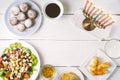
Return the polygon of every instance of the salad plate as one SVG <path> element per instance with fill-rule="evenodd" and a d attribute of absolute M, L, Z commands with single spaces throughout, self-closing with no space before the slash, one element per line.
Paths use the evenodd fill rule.
<path fill-rule="evenodd" d="M 2 61 L 0 61 L 3 66 L 4 64 L 4 68 L 0 68 L 1 72 L 0 73 L 0 80 L 3 80 L 7 78 L 5 77 L 8 77 L 12 79 L 17 78 L 22 80 L 26 79 L 31 80 L 36 80 L 39 74 L 40 70 L 40 58 L 38 53 L 31 45 L 24 41 L 15 40 L 11 40 L 9 41 L 8 41 L 2 44 L 1 42 L 1 46 L 3 47 L 0 47 L 0 58 L 2 58 Z M 16 61 L 19 61 L 15 63 L 12 63 Z M 6 65 L 8 65 L 7 69 L 6 67 L 5 64 Z M 7 72 L 8 70 L 8 74 Z M 12 74 L 13 72 L 13 76 Z M 16 60 L 13 60 L 14 59 Z M 10 65 L 11 64 L 13 65 Z"/>
<path fill-rule="evenodd" d="M 7 9 L 4 16 L 6 26 L 10 32 L 11 32 L 16 35 L 21 36 L 27 36 L 31 35 L 37 31 L 39 29 L 42 22 L 42 16 L 41 11 L 38 5 L 32 1 L 30 0 L 15 0 Z M 30 7 L 37 12 L 37 16 L 35 20 L 34 21 L 34 25 L 31 27 L 22 32 L 18 31 L 15 27 L 10 24 L 9 19 L 11 14 L 11 10 L 14 6 L 18 6 L 19 4 L 23 4 L 21 3 L 25 3 L 29 4 Z"/>

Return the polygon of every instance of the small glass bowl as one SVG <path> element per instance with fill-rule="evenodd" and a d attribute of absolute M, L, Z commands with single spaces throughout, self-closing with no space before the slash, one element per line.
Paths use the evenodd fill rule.
<path fill-rule="evenodd" d="M 107 55 L 111 58 L 116 58 L 114 59 L 120 58 L 120 41 L 118 40 L 111 40 L 107 42 L 106 43 L 104 48 Z"/>
<path fill-rule="evenodd" d="M 55 78 L 57 73 L 55 67 L 51 65 L 47 64 L 43 66 L 42 65 L 41 72 L 41 77 L 46 80 L 51 80 Z M 53 71 L 53 75 L 49 77 L 46 77 L 43 73 L 43 69 L 47 68 L 45 69 L 47 69 L 46 72 L 49 68 L 49 70 L 51 69 Z M 48 71 L 50 72 L 52 71 L 50 71 Z"/>

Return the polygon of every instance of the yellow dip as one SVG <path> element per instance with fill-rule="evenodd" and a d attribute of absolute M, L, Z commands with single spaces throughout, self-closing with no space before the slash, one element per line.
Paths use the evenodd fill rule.
<path fill-rule="evenodd" d="M 55 68 L 53 66 L 49 65 L 45 65 L 42 69 L 42 75 L 46 78 L 50 78 L 54 76 L 55 72 Z"/>

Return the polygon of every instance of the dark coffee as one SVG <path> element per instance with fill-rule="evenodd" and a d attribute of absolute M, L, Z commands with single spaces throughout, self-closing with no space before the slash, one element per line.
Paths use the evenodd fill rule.
<path fill-rule="evenodd" d="M 49 4 L 48 4 L 46 8 L 46 13 L 49 17 L 54 18 L 58 16 L 59 16 L 60 12 L 60 8 L 57 4 L 53 3 Z"/>

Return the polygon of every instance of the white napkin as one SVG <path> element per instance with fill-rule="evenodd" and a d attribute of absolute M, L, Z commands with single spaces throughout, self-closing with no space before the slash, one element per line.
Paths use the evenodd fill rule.
<path fill-rule="evenodd" d="M 87 32 L 98 39 L 99 40 L 101 40 L 105 38 L 106 39 L 107 38 L 108 40 L 109 36 L 109 35 L 111 31 L 112 26 L 110 26 L 105 29 L 103 29 L 97 28 L 91 31 L 87 31 L 83 29 L 82 24 L 82 23 L 85 18 L 85 16 L 83 14 L 82 9 L 80 9 L 76 12 L 75 13 L 71 19 L 71 22 L 77 27 L 86 32 Z"/>

